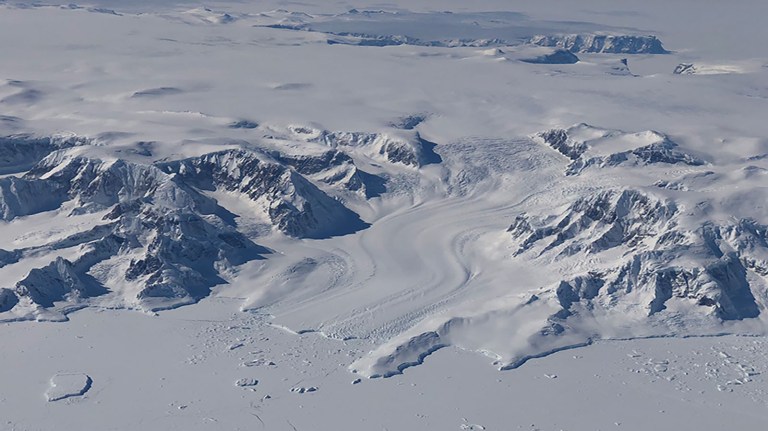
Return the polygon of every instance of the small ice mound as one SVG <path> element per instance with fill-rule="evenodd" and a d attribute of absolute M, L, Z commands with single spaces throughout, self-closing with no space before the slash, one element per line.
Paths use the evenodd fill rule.
<path fill-rule="evenodd" d="M 307 387 L 295 387 L 290 389 L 290 392 L 295 393 L 301 394 L 310 393 L 318 391 L 318 388 L 314 386 L 311 386 Z"/>
<path fill-rule="evenodd" d="M 235 382 L 235 386 L 240 387 L 246 388 L 247 387 L 252 387 L 258 385 L 258 380 L 251 378 L 240 378 Z"/>
<path fill-rule="evenodd" d="M 12 289 L 4 288 L 0 288 L 0 313 L 9 311 L 15 307 L 19 303 L 19 299 Z"/>
<path fill-rule="evenodd" d="M 135 98 L 152 97 L 157 97 L 175 95 L 180 94 L 184 92 L 183 90 L 175 87 L 157 87 L 138 91 L 134 92 L 131 97 Z"/>
<path fill-rule="evenodd" d="M 429 118 L 429 114 L 425 113 L 409 115 L 401 117 L 394 121 L 389 124 L 393 128 L 404 130 L 412 130 L 414 129 Z"/>
<path fill-rule="evenodd" d="M 0 115 L 0 133 L 4 133 L 5 130 L 10 131 L 15 131 L 20 128 L 23 122 L 21 118 L 5 115 Z"/>
<path fill-rule="evenodd" d="M 234 129 L 254 129 L 259 127 L 259 124 L 255 122 L 248 120 L 239 120 L 229 124 L 228 127 Z"/>
<path fill-rule="evenodd" d="M 85 395 L 90 389 L 93 382 L 89 375 L 81 373 L 61 373 L 53 376 L 50 380 L 50 388 L 45 392 L 46 397 L 49 402 L 57 401 L 72 397 L 77 397 Z"/>
<path fill-rule="evenodd" d="M 294 90 L 301 90 L 310 88 L 312 85 L 311 83 L 295 82 L 290 83 L 285 83 L 273 85 L 272 89 L 277 90 L 287 91 Z"/>
<path fill-rule="evenodd" d="M 18 104 L 23 104 L 27 105 L 36 103 L 43 99 L 45 95 L 42 91 L 32 88 L 26 88 L 21 90 L 16 93 L 0 99 L 0 103 L 13 105 Z"/>
<path fill-rule="evenodd" d="M 255 358 L 257 359 L 247 360 L 240 365 L 244 367 L 265 366 L 276 366 L 276 363 L 263 358 Z"/>
<path fill-rule="evenodd" d="M 483 56 L 494 57 L 499 57 L 504 55 L 505 53 L 504 51 L 498 48 L 490 48 L 492 49 L 481 50 L 480 52 Z"/>
<path fill-rule="evenodd" d="M 633 75 L 629 67 L 628 61 L 626 58 L 622 58 L 619 62 L 611 64 L 610 63 L 608 68 L 607 73 L 611 75 L 622 76 L 633 76 Z"/>
<path fill-rule="evenodd" d="M 89 7 L 85 7 L 75 4 L 72 3 L 68 4 L 59 6 L 60 9 L 65 10 L 86 10 L 87 12 L 105 14 L 117 16 L 124 16 L 112 9 L 100 8 L 97 7 L 93 8 Z"/>
<path fill-rule="evenodd" d="M 207 23 L 214 24 L 230 24 L 237 20 L 238 18 L 228 13 L 214 10 L 204 7 L 200 7 L 183 12 L 186 15 Z"/>
<path fill-rule="evenodd" d="M 459 428 L 462 430 L 477 431 L 482 431 L 486 429 L 484 426 L 477 424 L 473 424 L 468 422 L 467 418 L 462 418 L 462 423 Z"/>
<path fill-rule="evenodd" d="M 521 58 L 520 61 L 533 64 L 575 64 L 581 60 L 573 53 L 565 49 L 555 49 L 554 51 L 534 56 Z"/>

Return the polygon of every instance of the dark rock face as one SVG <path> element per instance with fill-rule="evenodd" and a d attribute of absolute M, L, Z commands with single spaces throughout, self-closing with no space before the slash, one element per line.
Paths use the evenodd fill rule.
<path fill-rule="evenodd" d="M 26 135 L 17 135 L 0 137 L 0 175 L 6 174 L 23 172 L 30 169 L 41 160 L 51 153 L 57 150 L 85 144 L 88 142 L 85 138 L 73 136 L 71 137 L 45 137 L 43 138 Z"/>
<path fill-rule="evenodd" d="M 675 266 L 659 267 L 659 259 L 665 255 L 641 253 L 625 265 L 608 272 L 577 277 L 572 280 L 562 282 L 557 291 L 562 308 L 570 315 L 573 304 L 579 303 L 589 308 L 600 307 L 597 297 L 602 296 L 603 303 L 620 301 L 621 297 L 635 291 L 648 292 L 644 296 L 651 299 L 644 305 L 649 316 L 666 310 L 668 301 L 679 301 L 710 309 L 720 320 L 740 320 L 759 316 L 760 310 L 747 279 L 747 272 L 737 254 L 722 257 L 703 267 L 687 268 Z"/>
<path fill-rule="evenodd" d="M 414 129 L 429 118 L 429 114 L 413 114 L 415 115 L 410 115 L 399 118 L 395 121 L 394 120 L 390 125 L 397 129 L 408 130 L 412 130 Z"/>
<path fill-rule="evenodd" d="M 505 46 L 511 45 L 519 41 L 511 41 L 499 38 L 463 38 L 441 39 L 422 39 L 405 35 L 397 35 L 371 34 L 363 32 L 329 32 L 324 32 L 331 36 L 327 41 L 328 44 L 333 45 L 339 44 L 344 45 L 353 45 L 369 47 L 381 47 L 407 45 L 450 48 L 463 47 L 482 47 Z M 273 25 L 268 27 L 294 30 L 309 29 L 309 27 L 303 26 L 291 26 Z"/>
<path fill-rule="evenodd" d="M 665 54 L 670 53 L 663 46 L 661 41 L 655 36 L 649 35 L 607 35 L 585 34 L 571 34 L 569 35 L 540 35 L 532 37 L 529 42 L 536 45 L 566 49 L 573 53 L 600 53 L 623 54 Z"/>
<path fill-rule="evenodd" d="M 675 67 L 673 74 L 682 75 L 686 75 L 695 74 L 696 72 L 696 67 L 691 63 L 682 63 Z"/>
<path fill-rule="evenodd" d="M 11 289 L 5 288 L 0 288 L 0 312 L 5 312 L 14 308 L 19 301 L 17 295 Z"/>
<path fill-rule="evenodd" d="M 569 131 L 564 129 L 552 129 L 536 134 L 537 137 L 557 151 L 572 160 L 566 170 L 566 175 L 576 175 L 592 167 L 600 168 L 622 166 L 643 166 L 655 164 L 678 164 L 692 166 L 699 166 L 706 165 L 705 161 L 680 150 L 678 145 L 666 136 L 653 132 L 648 132 L 656 138 L 656 142 L 625 151 L 616 152 L 611 154 L 590 156 L 586 155 L 590 147 L 589 143 L 572 139 L 569 135 Z M 580 127 L 590 127 L 585 124 Z"/>
<path fill-rule="evenodd" d="M 580 61 L 580 60 L 575 54 L 568 50 L 559 48 L 554 51 L 554 52 L 536 57 L 523 59 L 521 61 L 534 64 L 574 64 Z"/>
<path fill-rule="evenodd" d="M 205 190 L 221 189 L 243 193 L 254 201 L 261 201 L 268 206 L 268 215 L 273 225 L 290 236 L 316 238 L 351 233 L 366 226 L 358 216 L 338 201 L 327 195 L 297 172 L 283 165 L 262 160 L 256 154 L 241 150 L 233 150 L 204 155 L 200 157 L 162 164 L 157 166 L 165 172 L 174 174 L 183 181 L 193 187 Z M 308 172 L 318 168 L 317 160 L 293 160 L 299 166 Z M 331 162 L 337 157 L 343 160 L 343 155 L 329 155 Z"/>
<path fill-rule="evenodd" d="M 259 124 L 255 122 L 247 120 L 240 120 L 234 122 L 228 125 L 230 126 L 227 127 L 234 129 L 255 129 L 259 127 Z"/>
<path fill-rule="evenodd" d="M 441 158 L 434 150 L 436 144 L 426 140 L 416 133 L 413 139 L 399 139 L 376 133 L 354 132 L 321 132 L 320 136 L 312 139 L 313 142 L 323 143 L 333 148 L 346 147 L 355 147 L 359 148 L 366 147 L 385 157 L 389 162 L 418 167 L 442 162 Z"/>
<path fill-rule="evenodd" d="M 50 264 L 32 270 L 23 280 L 0 291 L 0 310 L 11 311 L 20 301 L 45 308 L 55 307 L 57 303 L 73 304 L 84 303 L 90 298 L 107 294 L 118 284 L 122 293 L 128 288 L 128 305 L 151 309 L 169 308 L 197 301 L 209 294 L 211 287 L 225 282 L 223 274 L 236 266 L 270 253 L 237 230 L 236 216 L 206 194 L 215 191 L 233 192 L 252 202 L 255 211 L 262 211 L 268 225 L 288 236 L 300 238 L 324 238 L 351 233 L 367 227 L 358 215 L 316 185 L 327 185 L 330 190 L 354 192 L 367 198 L 377 196 L 386 191 L 386 179 L 358 169 L 350 156 L 340 149 L 362 146 L 392 162 L 416 167 L 440 160 L 432 149 L 435 145 L 417 136 L 415 140 L 391 139 L 379 134 L 326 132 L 314 141 L 329 146 L 327 151 L 299 155 L 257 150 L 227 150 L 149 165 L 119 159 L 107 161 L 74 155 L 67 148 L 88 143 L 84 138 L 41 139 L 17 136 L 4 139 L 0 155 L 0 170 L 27 171 L 23 176 L 0 178 L 0 218 L 5 221 L 67 207 L 73 216 L 105 211 L 102 225 L 38 246 L 12 250 L 0 250 L 0 267 L 15 263 L 31 254 L 79 247 L 78 259 L 55 258 Z M 231 127 L 256 128 L 256 123 L 238 122 Z M 90 274 L 97 268 L 98 280 Z"/>
<path fill-rule="evenodd" d="M 288 155 L 275 152 L 272 156 L 280 162 L 293 168 L 302 175 L 311 175 L 319 173 L 331 168 L 353 163 L 351 157 L 344 153 L 336 150 L 330 150 L 318 155 Z"/>
<path fill-rule="evenodd" d="M 77 202 L 73 215 L 107 210 L 102 223 L 88 230 L 38 246 L 9 251 L 0 250 L 0 266 L 13 263 L 29 254 L 80 247 L 79 257 L 73 261 L 59 257 L 46 266 L 34 269 L 12 288 L 0 290 L 0 310 L 9 311 L 21 300 L 46 308 L 62 301 L 75 304 L 108 293 L 112 283 L 132 285 L 135 304 L 152 310 L 173 307 L 194 302 L 208 295 L 211 287 L 225 282 L 221 274 L 250 260 L 259 259 L 269 252 L 238 231 L 230 213 L 204 192 L 216 190 L 237 192 L 261 206 L 274 228 L 288 235 L 303 238 L 319 238 L 349 233 L 367 226 L 357 215 L 302 176 L 299 170 L 309 173 L 352 161 L 345 154 L 331 150 L 317 158 L 276 160 L 247 150 L 228 150 L 187 159 L 146 165 L 119 160 L 104 161 L 55 152 L 41 161 L 22 177 L 0 178 L 0 208 L 4 220 L 58 209 L 66 202 Z M 113 260 L 106 284 L 90 275 L 91 270 L 107 260 Z"/>
<path fill-rule="evenodd" d="M 575 256 L 581 254 L 598 256 L 602 253 L 621 251 L 623 264 L 607 270 L 595 271 L 562 281 L 554 289 L 562 310 L 552 317 L 556 320 L 567 319 L 574 312 L 613 307 L 629 295 L 638 295 L 626 301 L 645 300 L 644 307 L 649 316 L 666 310 L 670 301 L 698 306 L 722 320 L 739 320 L 759 316 L 760 309 L 749 281 L 750 272 L 760 275 L 768 266 L 760 251 L 766 242 L 766 227 L 747 220 L 725 226 L 706 224 L 692 230 L 680 228 L 677 223 L 680 213 L 674 204 L 635 190 L 613 192 L 602 192 L 590 197 L 581 198 L 558 215 L 538 219 L 523 215 L 518 216 L 508 231 L 520 246 L 515 255 L 527 255 L 535 259 Z"/>
<path fill-rule="evenodd" d="M 367 198 L 377 197 L 386 191 L 385 179 L 376 175 L 370 174 L 356 167 L 351 157 L 345 153 L 335 150 L 329 150 L 319 155 L 297 155 L 274 152 L 270 154 L 276 160 L 283 164 L 292 168 L 302 175 L 311 177 L 326 184 L 337 186 L 350 191 L 359 192 Z"/>
<path fill-rule="evenodd" d="M 580 158 L 583 153 L 588 149 L 587 145 L 583 142 L 574 142 L 569 139 L 568 132 L 563 129 L 551 129 L 551 130 L 543 132 L 538 135 L 542 139 L 554 149 L 572 160 L 576 160 Z"/>
<path fill-rule="evenodd" d="M 571 175 L 576 175 L 588 168 L 593 166 L 600 167 L 612 167 L 629 164 L 639 166 L 661 163 L 668 164 L 677 164 L 693 166 L 701 166 L 705 164 L 704 161 L 681 151 L 677 149 L 677 144 L 667 139 L 662 142 L 641 147 L 632 150 L 616 153 L 605 156 L 594 157 L 587 159 L 579 159 L 572 163 L 567 169 L 566 174 Z"/>
<path fill-rule="evenodd" d="M 635 190 L 624 190 L 619 192 L 611 191 L 601 192 L 588 197 L 580 198 L 561 214 L 548 223 L 534 228 L 535 221 L 524 215 L 519 216 L 508 230 L 511 234 L 520 239 L 520 247 L 515 254 L 520 254 L 543 244 L 542 253 L 556 250 L 559 254 L 570 255 L 584 251 L 595 253 L 621 246 L 633 247 L 645 238 L 659 234 L 677 213 L 677 209 L 673 203 L 663 202 Z"/>
<path fill-rule="evenodd" d="M 15 291 L 20 296 L 27 296 L 35 303 L 45 307 L 52 307 L 55 301 L 61 301 L 70 295 L 81 296 L 86 295 L 87 289 L 76 273 L 73 271 L 72 263 L 61 258 L 57 258 L 54 262 L 45 267 L 33 269 L 26 278 L 17 283 Z"/>

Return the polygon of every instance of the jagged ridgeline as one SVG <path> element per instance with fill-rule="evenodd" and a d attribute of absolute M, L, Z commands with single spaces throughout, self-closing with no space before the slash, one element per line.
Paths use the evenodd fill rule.
<path fill-rule="evenodd" d="M 693 307 L 689 312 L 703 313 L 724 320 L 735 320 L 759 316 L 765 291 L 767 227 L 752 218 L 739 217 L 736 211 L 727 221 L 709 216 L 710 210 L 693 211 L 688 192 L 697 192 L 688 177 L 718 177 L 705 160 L 690 154 L 667 136 L 653 131 L 634 133 L 599 129 L 582 123 L 566 129 L 554 129 L 537 134 L 534 138 L 556 150 L 569 160 L 565 175 L 573 176 L 608 172 L 612 169 L 623 168 L 626 175 L 641 167 L 687 173 L 680 182 L 658 181 L 651 187 L 637 188 L 623 187 L 600 191 L 581 197 L 554 213 L 519 215 L 508 230 L 516 244 L 515 256 L 548 261 L 577 259 L 581 256 L 611 256 L 604 259 L 614 265 L 575 275 L 556 286 L 557 299 L 563 310 L 554 317 L 565 320 L 576 309 L 581 315 L 597 308 L 633 311 L 650 316 L 669 308 L 676 310 Z M 675 190 L 680 198 L 673 199 L 661 189 Z M 710 205 L 717 205 L 717 195 L 712 195 Z"/>
<path fill-rule="evenodd" d="M 657 36 L 636 33 L 632 31 L 623 32 L 594 25 L 595 31 L 573 32 L 574 28 L 563 22 L 536 22 L 525 16 L 514 12 L 472 13 L 407 13 L 395 11 L 353 9 L 340 15 L 324 16 L 266 14 L 264 26 L 277 29 L 315 32 L 328 34 L 328 44 L 342 44 L 375 47 L 406 45 L 452 48 L 459 47 L 489 47 L 535 45 L 562 49 L 572 53 L 651 54 L 668 54 Z M 437 24 L 430 28 L 426 23 Z"/>
<path fill-rule="evenodd" d="M 535 259 L 554 260 L 619 251 L 621 257 L 616 260 L 616 266 L 576 275 L 559 283 L 554 289 L 562 310 L 553 316 L 555 327 L 563 329 L 558 321 L 567 319 L 572 313 L 591 313 L 593 309 L 617 310 L 630 315 L 651 316 L 668 308 L 711 315 L 723 320 L 734 320 L 757 317 L 761 311 L 755 296 L 765 289 L 760 277 L 766 275 L 765 249 L 768 227 L 749 220 L 742 220 L 732 224 L 721 225 L 705 222 L 699 226 L 681 227 L 681 210 L 675 204 L 636 190 L 605 191 L 577 200 L 561 213 L 542 217 L 519 216 L 508 230 L 519 246 L 515 254 Z"/>
<path fill-rule="evenodd" d="M 557 35 L 536 35 L 530 39 L 530 43 L 537 45 L 564 49 L 574 53 L 601 53 L 624 54 L 667 54 L 668 52 L 663 46 L 661 41 L 655 36 L 649 35 L 618 35 L 596 34 L 559 34 Z"/>
<path fill-rule="evenodd" d="M 16 280 L 5 280 L 0 289 L 0 312 L 12 319 L 64 319 L 67 311 L 88 304 L 90 298 L 98 297 L 102 305 L 157 310 L 193 303 L 208 295 L 213 286 L 223 283 L 236 267 L 250 260 L 262 259 L 271 252 L 255 242 L 260 235 L 275 233 L 298 239 L 318 239 L 350 234 L 369 226 L 343 200 L 372 198 L 386 191 L 386 178 L 360 170 L 345 149 L 365 154 L 372 159 L 413 169 L 440 161 L 431 144 L 414 132 L 394 137 L 376 133 L 330 132 L 296 126 L 285 129 L 280 137 L 273 133 L 265 139 L 277 142 L 292 140 L 306 143 L 302 152 L 279 150 L 279 146 L 228 149 L 181 159 L 143 162 L 99 153 L 88 139 L 77 137 L 38 138 L 29 136 L 12 136 L 1 139 L 0 171 L 17 174 L 0 178 L 0 219 L 13 223 L 40 216 L 53 217 L 64 227 L 80 219 L 89 220 L 67 234 L 54 234 L 34 244 L 0 251 L 0 268 L 12 265 L 25 275 Z M 216 193 L 226 193 L 247 204 L 262 228 L 244 232 L 235 215 L 217 201 Z"/>
<path fill-rule="evenodd" d="M 534 138 L 542 141 L 571 160 L 566 170 L 566 175 L 577 175 L 588 169 L 621 166 L 645 166 L 659 163 L 671 165 L 678 164 L 693 166 L 701 166 L 705 164 L 704 160 L 679 150 L 679 145 L 663 134 L 653 131 L 647 131 L 636 133 L 629 133 L 613 130 L 604 130 L 581 123 L 566 129 L 554 129 L 537 134 Z"/>
<path fill-rule="evenodd" d="M 514 160 L 537 160 L 535 175 L 518 162 L 514 187 L 536 184 L 508 214 L 512 219 L 498 250 L 487 240 L 483 245 L 498 253 L 512 276 L 491 279 L 496 294 L 491 301 L 423 321 L 352 365 L 352 369 L 370 377 L 391 376 L 419 363 L 436 350 L 449 345 L 490 353 L 499 369 L 515 368 L 529 359 L 599 339 L 762 332 L 765 307 L 768 303 L 768 225 L 762 203 L 768 196 L 756 183 L 766 173 L 761 156 L 751 156 L 731 166 L 688 147 L 689 143 L 654 131 L 631 132 L 605 129 L 583 124 L 535 133 L 528 142 L 515 143 L 521 153 Z"/>

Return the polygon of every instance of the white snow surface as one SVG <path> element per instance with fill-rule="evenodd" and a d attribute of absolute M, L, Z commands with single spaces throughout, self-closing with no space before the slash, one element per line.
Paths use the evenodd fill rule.
<path fill-rule="evenodd" d="M 661 413 L 675 410 L 643 399 L 643 390 L 662 391 L 681 410 L 704 412 L 695 420 L 711 426 L 717 403 L 743 413 L 744 429 L 766 420 L 764 404 L 749 410 L 743 400 L 759 404 L 768 314 L 768 192 L 764 184 L 768 168 L 768 53 L 762 1 L 703 4 L 690 0 L 628 4 L 599 0 L 579 2 L 429 1 L 387 3 L 197 2 L 95 0 L 81 5 L 0 2 L 0 36 L 5 40 L 0 68 L 0 280 L 0 335 L 5 346 L 23 345 L 13 334 L 30 332 L 46 343 L 2 352 L 0 370 L 46 371 L 60 405 L 89 411 L 102 402 L 114 408 L 127 399 L 119 386 L 131 383 L 164 388 L 162 406 L 144 406 L 155 415 L 114 429 L 194 429 L 246 427 L 245 418 L 268 429 L 305 429 L 319 413 L 288 414 L 296 406 L 322 412 L 336 398 L 360 407 L 355 388 L 384 388 L 364 395 L 376 402 L 394 394 L 417 401 L 425 392 L 402 393 L 392 381 L 426 382 L 438 393 L 461 379 L 470 392 L 484 390 L 497 374 L 502 385 L 477 401 L 503 399 L 518 378 L 537 397 L 579 398 L 573 390 L 600 390 L 627 382 L 634 373 L 668 385 L 660 389 L 645 381 L 630 391 L 631 400 Z M 400 419 L 354 414 L 320 428 L 494 429 L 531 424 L 445 394 L 433 406 Z M 26 399 L 45 390 L 10 375 L 0 391 L 0 419 L 19 429 L 56 429 L 57 421 L 37 415 L 43 407 L 12 399 L 17 388 Z M 531 409 L 540 429 L 595 429 L 595 423 L 641 430 L 645 416 L 624 408 L 615 420 L 568 421 L 568 407 L 550 419 Z M 581 372 L 610 375 L 609 383 L 587 383 L 565 372 L 577 356 L 616 357 L 616 348 L 666 350 L 662 357 L 632 353 L 610 369 L 577 365 Z M 157 355 L 159 372 L 119 371 L 130 358 L 150 368 L 150 349 L 168 345 L 183 349 Z M 442 403 L 465 403 L 474 416 L 434 418 Z M 122 325 L 130 323 L 128 357 L 110 353 Z M 685 351 L 717 348 L 718 364 Z M 194 384 L 182 381 L 221 367 L 227 371 Z M 214 400 L 203 391 L 208 382 L 230 395 Z M 474 353 L 507 373 L 476 368 Z M 77 413 L 56 410 L 72 426 L 82 425 Z M 677 393 L 705 391 L 700 403 Z M 350 385 L 358 376 L 389 379 Z M 473 364 L 466 382 L 455 369 Z M 61 357 L 87 355 L 82 366 Z M 692 362 L 706 368 L 704 378 L 691 371 Z M 61 374 L 67 366 L 88 374 Z M 702 25 L 690 23 L 693 9 Z M 172 370 L 180 360 L 188 369 Z"/>

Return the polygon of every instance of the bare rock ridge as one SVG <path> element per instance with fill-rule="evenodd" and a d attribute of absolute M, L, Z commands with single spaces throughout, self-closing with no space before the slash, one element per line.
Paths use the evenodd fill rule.
<path fill-rule="evenodd" d="M 408 115 L 399 118 L 395 121 L 389 124 L 393 127 L 397 129 L 408 130 L 412 130 L 421 124 L 429 118 L 429 114 L 425 113 L 420 113 L 418 114 Z"/>
<path fill-rule="evenodd" d="M 618 247 L 624 251 L 617 267 L 582 274 L 559 283 L 556 288 L 557 297 L 562 309 L 555 317 L 567 318 L 578 303 L 582 314 L 598 308 L 643 308 L 648 316 L 666 309 L 669 302 L 677 302 L 675 309 L 700 307 L 697 312 L 712 315 L 724 321 L 758 317 L 759 308 L 752 289 L 763 289 L 762 284 L 749 281 L 749 272 L 759 276 L 768 263 L 759 255 L 755 255 L 755 245 L 766 243 L 765 227 L 749 220 L 742 220 L 734 224 L 722 226 L 706 223 L 693 229 L 679 227 L 680 214 L 675 204 L 635 190 L 601 192 L 593 197 L 580 199 L 560 214 L 553 217 L 543 217 L 547 222 L 534 221 L 526 216 L 520 216 L 508 231 L 521 246 L 515 254 L 530 256 L 534 259 L 558 259 L 584 254 L 596 255 Z"/>
<path fill-rule="evenodd" d="M 291 134 L 291 138 L 308 142 L 319 143 L 335 149 L 358 149 L 363 151 L 372 158 L 388 162 L 418 167 L 442 162 L 440 157 L 434 150 L 436 144 L 426 140 L 418 132 L 406 130 L 401 133 L 382 133 L 335 131 L 329 131 L 303 126 L 291 126 L 288 130 Z"/>
<path fill-rule="evenodd" d="M 263 16 L 264 21 L 257 25 L 276 29 L 317 32 L 327 35 L 327 43 L 373 47 L 406 45 L 453 48 L 462 47 L 492 47 L 533 45 L 557 48 L 573 53 L 647 54 L 669 54 L 657 36 L 637 33 L 631 30 L 623 31 L 595 24 L 591 25 L 592 29 L 572 34 L 573 29 L 563 23 L 553 22 L 536 22 L 523 15 L 512 12 L 429 14 L 393 12 L 381 10 L 353 10 L 337 15 L 321 15 L 317 16 L 276 14 Z M 422 19 L 437 25 L 435 31 L 426 31 Z M 573 60 L 560 53 L 558 57 Z"/>
<path fill-rule="evenodd" d="M 222 189 L 242 193 L 252 200 L 264 202 L 270 222 L 283 232 L 291 236 L 309 238 L 319 238 L 353 232 L 366 226 L 358 216 L 338 201 L 327 195 L 299 173 L 283 165 L 259 158 L 256 153 L 236 150 L 213 153 L 199 157 L 157 165 L 159 169 L 171 174 L 198 189 L 207 190 Z"/>
<path fill-rule="evenodd" d="M 534 64 L 572 64 L 576 63 L 580 60 L 575 54 L 570 51 L 565 49 L 558 48 L 550 53 L 528 58 L 522 58 L 521 61 Z"/>
<path fill-rule="evenodd" d="M 661 41 L 655 36 L 649 35 L 614 35 L 592 34 L 565 34 L 563 35 L 538 35 L 531 38 L 530 43 L 537 45 L 564 49 L 574 53 L 600 53 L 623 54 L 667 54 L 668 52 L 663 46 Z"/>
<path fill-rule="evenodd" d="M 579 252 L 597 253 L 619 245 L 635 246 L 647 237 L 660 231 L 670 220 L 677 210 L 673 202 L 661 202 L 635 190 L 624 190 L 620 192 L 612 191 L 599 192 L 588 197 L 580 198 L 566 209 L 563 213 L 555 217 L 542 217 L 547 223 L 541 223 L 525 215 L 518 216 L 508 231 L 515 237 L 520 239 L 520 248 L 514 253 L 518 255 L 530 251 L 537 246 L 544 246 L 536 253 L 540 255 L 550 252 L 555 252 L 559 255 L 572 255 Z"/>
<path fill-rule="evenodd" d="M 613 35 L 591 34 L 560 34 L 556 35 L 535 35 L 522 42 L 528 44 L 561 49 L 573 54 L 582 53 L 632 54 L 668 54 L 662 43 L 656 36 L 646 35 Z M 358 32 L 328 32 L 333 36 L 328 39 L 327 44 L 338 44 L 379 47 L 406 45 L 453 48 L 460 47 L 496 47 L 521 45 L 521 41 L 501 38 L 463 38 L 432 40 L 426 40 L 404 35 L 383 35 Z M 271 25 L 272 28 L 299 30 L 306 29 L 302 26 Z M 572 59 L 561 54 L 556 55 L 561 59 L 565 58 Z"/>
<path fill-rule="evenodd" d="M 673 74 L 680 75 L 692 75 L 697 73 L 697 70 L 694 64 L 690 63 L 681 63 L 673 69 Z"/>
<path fill-rule="evenodd" d="M 331 149 L 315 155 L 297 154 L 289 154 L 277 152 L 270 152 L 271 156 L 281 163 L 289 166 L 305 177 L 333 186 L 337 186 L 347 190 L 360 193 L 367 198 L 379 197 L 386 189 L 384 178 L 368 173 L 358 168 L 350 156 L 335 149 Z"/>
<path fill-rule="evenodd" d="M 22 172 L 31 168 L 38 162 L 55 150 L 65 148 L 87 144 L 88 140 L 82 137 L 72 136 L 35 137 L 30 135 L 13 135 L 0 138 L 0 175 L 18 172 Z"/>
<path fill-rule="evenodd" d="M 567 129 L 553 129 L 536 134 L 533 138 L 540 140 L 571 160 L 566 170 L 566 175 L 577 175 L 584 171 L 593 167 L 604 167 L 625 165 L 640 166 L 660 163 L 699 166 L 707 163 L 703 160 L 680 150 L 678 145 L 665 135 L 654 131 L 646 131 L 633 134 L 624 132 L 599 129 L 583 123 L 572 126 Z M 615 145 L 616 141 L 625 141 L 620 145 Z"/>

